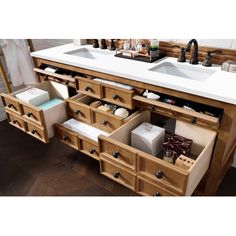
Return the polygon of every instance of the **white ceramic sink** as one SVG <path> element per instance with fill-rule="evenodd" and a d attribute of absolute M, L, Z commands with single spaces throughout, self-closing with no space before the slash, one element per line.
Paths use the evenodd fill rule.
<path fill-rule="evenodd" d="M 188 79 L 193 80 L 200 81 L 204 81 L 216 72 L 216 71 L 195 65 L 185 64 L 168 62 L 164 62 L 148 70 L 155 72 L 172 75 Z"/>
<path fill-rule="evenodd" d="M 64 53 L 67 54 L 79 57 L 81 57 L 89 59 L 95 59 L 104 58 L 102 57 L 107 56 L 113 54 L 112 52 L 106 50 L 90 48 L 84 48 L 86 47 L 82 48 L 66 52 Z"/>

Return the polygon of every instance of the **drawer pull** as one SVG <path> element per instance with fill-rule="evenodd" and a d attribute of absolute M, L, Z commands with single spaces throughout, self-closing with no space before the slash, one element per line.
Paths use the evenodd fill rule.
<path fill-rule="evenodd" d="M 113 177 L 115 178 L 119 178 L 120 174 L 119 172 L 113 172 Z"/>
<path fill-rule="evenodd" d="M 156 192 L 152 195 L 155 196 L 161 196 L 160 192 Z"/>
<path fill-rule="evenodd" d="M 86 90 L 84 91 L 88 91 L 92 92 L 92 88 L 86 85 L 84 89 Z"/>
<path fill-rule="evenodd" d="M 108 120 L 102 120 L 102 125 L 107 125 L 109 123 Z"/>
<path fill-rule="evenodd" d="M 78 114 L 82 112 L 78 109 L 78 110 L 73 111 L 76 112 L 74 113 L 78 115 Z"/>
<path fill-rule="evenodd" d="M 9 108 L 13 107 L 13 104 L 11 103 L 7 105 Z"/>
<path fill-rule="evenodd" d="M 28 112 L 27 115 L 29 117 L 30 117 L 34 114 L 32 112 Z"/>
<path fill-rule="evenodd" d="M 192 124 L 196 124 L 197 123 L 197 119 L 198 118 L 194 117 L 192 119 Z"/>
<path fill-rule="evenodd" d="M 120 97 L 120 96 L 116 94 L 112 94 L 112 98 L 115 100 L 119 99 Z"/>
<path fill-rule="evenodd" d="M 13 120 L 13 124 L 16 124 L 18 121 L 17 120 Z"/>
<path fill-rule="evenodd" d="M 113 150 L 112 155 L 114 158 L 118 158 L 120 155 L 119 151 L 115 150 L 117 151 L 114 151 Z"/>
<path fill-rule="evenodd" d="M 163 176 L 163 172 L 160 170 L 159 170 L 155 172 L 155 176 L 159 179 L 161 179 Z"/>
<path fill-rule="evenodd" d="M 63 135 L 62 138 L 62 140 L 66 141 L 69 140 L 69 137 L 65 135 Z"/>
<path fill-rule="evenodd" d="M 89 151 L 89 153 L 94 154 L 96 152 L 95 148 L 90 148 Z"/>
<path fill-rule="evenodd" d="M 32 134 L 36 134 L 37 132 L 36 128 L 35 130 L 34 128 L 31 132 Z"/>

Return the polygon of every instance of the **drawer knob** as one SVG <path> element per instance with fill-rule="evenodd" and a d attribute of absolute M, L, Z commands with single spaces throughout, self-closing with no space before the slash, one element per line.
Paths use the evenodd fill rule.
<path fill-rule="evenodd" d="M 152 195 L 155 196 L 161 196 L 160 192 L 156 192 Z"/>
<path fill-rule="evenodd" d="M 155 176 L 159 179 L 161 179 L 163 176 L 163 172 L 160 170 L 159 170 L 155 172 Z"/>
<path fill-rule="evenodd" d="M 29 117 L 30 117 L 34 114 L 32 112 L 28 112 L 27 115 Z"/>
<path fill-rule="evenodd" d="M 77 115 L 82 112 L 78 109 L 74 111 L 76 115 L 77 113 Z"/>
<path fill-rule="evenodd" d="M 119 151 L 115 150 L 117 151 L 114 151 L 113 150 L 112 155 L 114 158 L 118 158 L 120 155 Z"/>
<path fill-rule="evenodd" d="M 112 94 L 112 98 L 115 100 L 117 100 L 119 97 L 120 96 L 116 94 Z"/>
<path fill-rule="evenodd" d="M 192 124 L 193 124 L 197 123 L 197 119 L 198 118 L 194 117 L 192 119 Z"/>
<path fill-rule="evenodd" d="M 35 129 L 34 129 L 30 132 L 33 134 L 34 134 L 38 131 Z"/>
<path fill-rule="evenodd" d="M 69 140 L 69 137 L 65 135 L 63 135 L 62 138 L 62 140 L 67 141 L 65 140 Z"/>
<path fill-rule="evenodd" d="M 17 120 L 13 120 L 13 124 L 16 124 L 17 122 Z"/>
<path fill-rule="evenodd" d="M 90 148 L 89 151 L 92 155 L 93 154 L 96 152 L 95 148 Z"/>
<path fill-rule="evenodd" d="M 108 123 L 108 120 L 102 120 L 102 124 L 105 125 L 109 124 Z"/>
<path fill-rule="evenodd" d="M 13 104 L 11 103 L 7 105 L 9 108 L 13 107 Z"/>
<path fill-rule="evenodd" d="M 86 90 L 84 91 L 91 91 L 92 93 L 92 88 L 86 85 L 84 89 Z"/>
<path fill-rule="evenodd" d="M 115 178 L 119 178 L 120 174 L 119 172 L 113 172 L 113 177 Z"/>

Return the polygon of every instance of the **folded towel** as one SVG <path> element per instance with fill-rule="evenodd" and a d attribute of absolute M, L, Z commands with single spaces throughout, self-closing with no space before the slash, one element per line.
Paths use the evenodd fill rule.
<path fill-rule="evenodd" d="M 133 87 L 128 85 L 115 82 L 106 80 L 99 78 L 95 78 L 94 81 L 100 82 L 106 84 L 108 84 L 118 87 L 129 90 L 133 90 L 135 88 Z"/>
<path fill-rule="evenodd" d="M 41 110 L 46 110 L 51 108 L 59 104 L 64 102 L 63 100 L 56 98 L 53 99 L 39 105 L 38 108 L 43 109 Z"/>

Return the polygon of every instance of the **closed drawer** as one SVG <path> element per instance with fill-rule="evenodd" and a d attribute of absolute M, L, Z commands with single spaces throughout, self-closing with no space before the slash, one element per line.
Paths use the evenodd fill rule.
<path fill-rule="evenodd" d="M 187 169 L 181 167 L 162 160 L 162 156 L 153 156 L 142 151 L 136 148 L 132 148 L 137 154 L 137 174 L 146 179 L 153 184 L 165 189 L 178 195 L 191 195 L 205 174 L 209 166 L 217 132 L 176 120 L 173 134 L 174 133 L 193 140 L 191 151 L 192 158 L 194 156 L 193 164 Z M 144 122 L 151 122 L 153 125 L 153 120 L 150 111 L 144 111 L 134 117 L 110 135 L 108 140 L 110 144 L 114 143 L 117 149 L 121 152 L 122 148 L 124 152 L 125 152 L 131 148 L 131 131 Z M 105 150 L 109 150 L 109 147 L 104 147 L 104 140 L 106 143 L 106 138 L 99 136 L 99 141 L 102 151 L 106 148 Z M 184 159 L 183 154 L 181 159 Z"/>
<path fill-rule="evenodd" d="M 137 152 L 134 148 L 125 145 L 121 145 L 120 143 L 113 139 L 111 139 L 105 136 L 100 136 L 100 141 L 99 143 L 101 155 L 102 155 L 109 160 L 115 163 L 121 164 L 121 165 L 134 171 L 136 170 Z"/>
<path fill-rule="evenodd" d="M 118 128 L 124 123 L 124 119 L 114 115 L 107 112 L 100 111 L 99 109 L 93 108 L 92 109 L 92 120 L 93 126 L 94 126 L 107 132 L 110 133 L 117 129 Z"/>
<path fill-rule="evenodd" d="M 7 112 L 7 115 L 9 123 L 14 126 L 23 131 L 26 131 L 26 125 L 23 119 L 19 116 L 13 113 Z"/>
<path fill-rule="evenodd" d="M 133 108 L 133 104 L 132 99 L 134 92 L 133 90 L 128 90 L 106 85 L 104 86 L 103 87 L 103 100 L 124 107 L 131 109 Z"/>
<path fill-rule="evenodd" d="M 71 87 L 76 88 L 75 78 L 71 76 L 67 75 L 66 76 L 66 71 L 64 74 L 62 70 L 58 70 L 58 74 L 56 71 L 55 73 L 46 71 L 44 69 L 38 68 L 34 68 L 34 71 L 39 74 L 39 75 L 43 77 L 43 80 L 48 81 L 46 80 L 53 81 L 59 83 L 61 83 Z"/>
<path fill-rule="evenodd" d="M 79 133 L 80 145 L 80 151 L 87 155 L 88 155 L 97 160 L 99 160 L 99 150 L 98 143 L 93 140 L 90 139 L 80 134 Z"/>
<path fill-rule="evenodd" d="M 140 106 L 144 108 L 148 109 L 168 117 L 176 119 L 196 125 L 204 127 L 208 127 L 214 129 L 218 129 L 220 124 L 219 118 L 200 113 L 198 112 L 185 109 L 184 108 L 169 104 L 159 101 L 148 99 L 144 97 L 135 95 L 137 96 L 132 97 L 135 102 L 136 106 Z"/>
<path fill-rule="evenodd" d="M 164 188 L 161 188 L 160 186 L 152 184 L 151 182 L 141 177 L 137 176 L 137 183 L 136 192 L 141 195 L 148 196 L 175 196 L 177 195 L 169 191 Z"/>
<path fill-rule="evenodd" d="M 47 130 L 45 129 L 41 126 L 41 127 L 29 122 L 26 122 L 26 125 L 27 133 L 37 139 L 45 143 L 49 142 L 48 141 L 48 139 Z"/>
<path fill-rule="evenodd" d="M 77 150 L 80 150 L 80 145 L 78 135 L 78 133 L 72 131 L 66 128 L 63 125 L 57 124 L 55 126 L 54 124 L 55 131 L 55 135 L 64 143 Z"/>
<path fill-rule="evenodd" d="M 80 94 L 66 100 L 68 105 L 68 111 L 69 115 L 76 119 L 81 121 L 85 123 L 91 124 L 92 123 L 91 118 L 91 109 L 90 104 L 97 99 L 91 97 Z"/>
<path fill-rule="evenodd" d="M 74 77 L 78 80 L 79 93 L 80 92 L 87 95 L 100 99 L 102 98 L 101 84 L 98 82 L 94 81 L 91 79 L 86 78 L 78 76 Z"/>
<path fill-rule="evenodd" d="M 123 168 L 120 167 L 116 165 L 111 162 L 107 161 L 107 160 L 100 157 L 100 168 L 101 174 L 102 174 L 115 181 L 121 184 L 134 191 L 135 191 L 136 181 L 136 176 L 132 173 Z"/>
<path fill-rule="evenodd" d="M 22 113 L 21 105 L 20 104 L 18 100 L 18 99 L 15 98 L 13 94 L 9 94 L 1 93 L 0 95 L 2 98 L 3 103 L 5 111 L 9 111 L 14 113 L 18 115 L 21 115 Z"/>

